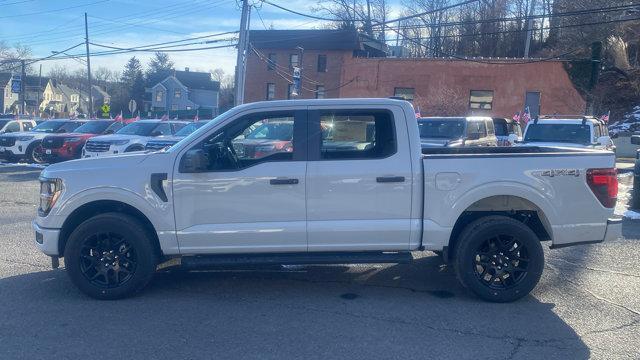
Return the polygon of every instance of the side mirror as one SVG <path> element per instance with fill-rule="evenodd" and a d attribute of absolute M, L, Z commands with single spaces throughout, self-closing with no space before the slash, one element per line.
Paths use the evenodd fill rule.
<path fill-rule="evenodd" d="M 630 140 L 632 144 L 636 145 L 640 145 L 640 135 L 632 135 Z"/>
<path fill-rule="evenodd" d="M 204 150 L 200 149 L 194 149 L 186 152 L 182 158 L 180 163 L 179 170 L 182 173 L 196 173 L 205 171 L 207 169 L 209 162 L 208 154 Z"/>
<path fill-rule="evenodd" d="M 512 144 L 513 144 L 517 143 L 519 139 L 517 135 L 515 134 L 509 134 L 508 137 L 508 142 Z"/>

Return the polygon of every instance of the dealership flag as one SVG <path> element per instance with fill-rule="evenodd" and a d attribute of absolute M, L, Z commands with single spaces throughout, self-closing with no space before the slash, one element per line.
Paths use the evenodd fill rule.
<path fill-rule="evenodd" d="M 524 122 L 525 126 L 531 119 L 529 107 L 527 106 L 525 109 L 524 114 L 522 116 L 522 121 Z"/>
<path fill-rule="evenodd" d="M 118 122 L 124 122 L 124 120 L 122 112 L 122 110 L 116 117 L 114 120 Z"/>
<path fill-rule="evenodd" d="M 416 118 L 421 118 L 421 113 L 420 108 L 421 107 L 417 106 L 416 113 Z"/>
<path fill-rule="evenodd" d="M 512 119 L 517 122 L 521 121 L 520 120 L 520 112 L 518 112 L 515 114 L 514 115 Z"/>

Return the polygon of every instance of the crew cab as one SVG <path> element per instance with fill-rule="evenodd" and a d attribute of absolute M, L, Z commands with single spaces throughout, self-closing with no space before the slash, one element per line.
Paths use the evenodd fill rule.
<path fill-rule="evenodd" d="M 30 130 L 37 125 L 34 120 L 12 119 L 0 119 L 0 134 L 31 131 Z"/>
<path fill-rule="evenodd" d="M 155 137 L 173 135 L 189 123 L 185 121 L 166 121 L 158 119 L 150 120 L 139 120 L 129 124 L 119 130 L 115 134 L 98 136 L 89 140 L 84 147 L 82 157 L 86 158 L 120 154 L 124 153 L 144 150 L 146 143 Z"/>
<path fill-rule="evenodd" d="M 462 284 L 486 301 L 510 302 L 526 295 L 537 285 L 545 264 L 541 241 L 549 241 L 552 248 L 611 240 L 621 236 L 621 221 L 612 218 L 618 192 L 614 153 L 606 151 L 563 148 L 518 147 L 422 148 L 414 110 L 409 102 L 389 99 L 328 99 L 260 102 L 236 106 L 166 150 L 69 161 L 52 165 L 42 170 L 38 214 L 33 223 L 36 247 L 51 257 L 54 268 L 64 256 L 66 271 L 74 284 L 85 293 L 100 300 L 126 297 L 144 288 L 158 268 L 179 265 L 187 269 L 222 265 L 388 263 L 411 262 L 415 253 L 427 250 L 441 253 L 443 260 L 453 266 Z M 292 147 L 260 156 L 240 156 L 234 146 L 253 126 L 293 123 Z M 323 129 L 338 129 L 337 141 L 353 143 L 346 149 L 334 145 Z"/>
<path fill-rule="evenodd" d="M 176 132 L 175 135 L 162 135 L 148 141 L 145 146 L 145 150 L 157 151 L 172 146 L 199 128 L 206 124 L 209 120 L 203 120 L 201 121 L 193 122 Z"/>
<path fill-rule="evenodd" d="M 45 161 L 42 155 L 43 153 L 40 148 L 42 139 L 48 135 L 54 133 L 68 133 L 73 131 L 85 123 L 86 120 L 55 119 L 46 121 L 32 128 L 30 131 L 24 132 L 11 133 L 0 135 L 0 157 L 10 161 L 22 159 L 36 163 L 42 163 Z"/>
<path fill-rule="evenodd" d="M 103 134 L 111 134 L 123 127 L 123 123 L 118 121 L 110 120 L 92 120 L 75 129 L 72 133 L 48 135 L 42 140 L 41 145 L 44 161 L 50 163 L 80 158 L 82 155 L 82 150 L 87 140 L 96 136 Z"/>
<path fill-rule="evenodd" d="M 422 148 L 437 147 L 454 147 L 497 146 L 497 140 L 492 119 L 488 117 L 425 117 L 418 119 L 418 124 Z"/>
<path fill-rule="evenodd" d="M 525 131 L 522 145 L 529 146 L 555 146 L 611 150 L 615 149 L 612 139 L 610 138 L 606 124 L 602 121 L 594 117 L 584 116 L 543 116 L 528 122 Z"/>

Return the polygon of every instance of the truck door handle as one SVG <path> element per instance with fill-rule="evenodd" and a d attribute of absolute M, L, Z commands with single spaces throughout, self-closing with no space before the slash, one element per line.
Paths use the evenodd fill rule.
<path fill-rule="evenodd" d="M 386 177 L 377 177 L 376 180 L 379 183 L 386 183 L 399 182 L 403 182 L 405 181 L 405 177 L 403 176 L 390 176 Z"/>
<path fill-rule="evenodd" d="M 270 179 L 270 184 L 273 185 L 294 185 L 299 183 L 299 180 L 294 178 L 280 178 L 276 179 Z"/>

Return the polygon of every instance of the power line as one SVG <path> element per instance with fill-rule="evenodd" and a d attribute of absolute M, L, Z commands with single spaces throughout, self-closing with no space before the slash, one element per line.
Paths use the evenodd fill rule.
<path fill-rule="evenodd" d="M 37 12 L 18 14 L 12 15 L 0 16 L 0 19 L 9 18 L 37 15 L 46 14 L 63 11 L 77 8 L 95 5 L 100 3 L 104 3 L 109 1 L 111 0 L 100 0 L 98 1 L 94 1 L 94 2 L 77 5 L 68 7 L 55 9 L 51 10 L 46 10 Z"/>
<path fill-rule="evenodd" d="M 272 6 L 280 9 L 287 12 L 292 13 L 297 15 L 314 19 L 319 20 L 329 21 L 336 22 L 343 22 L 347 20 L 343 19 L 338 19 L 328 18 L 307 14 L 278 5 L 271 2 L 267 0 L 262 0 L 262 2 L 268 4 Z M 477 1 L 479 0 L 474 0 Z"/>

